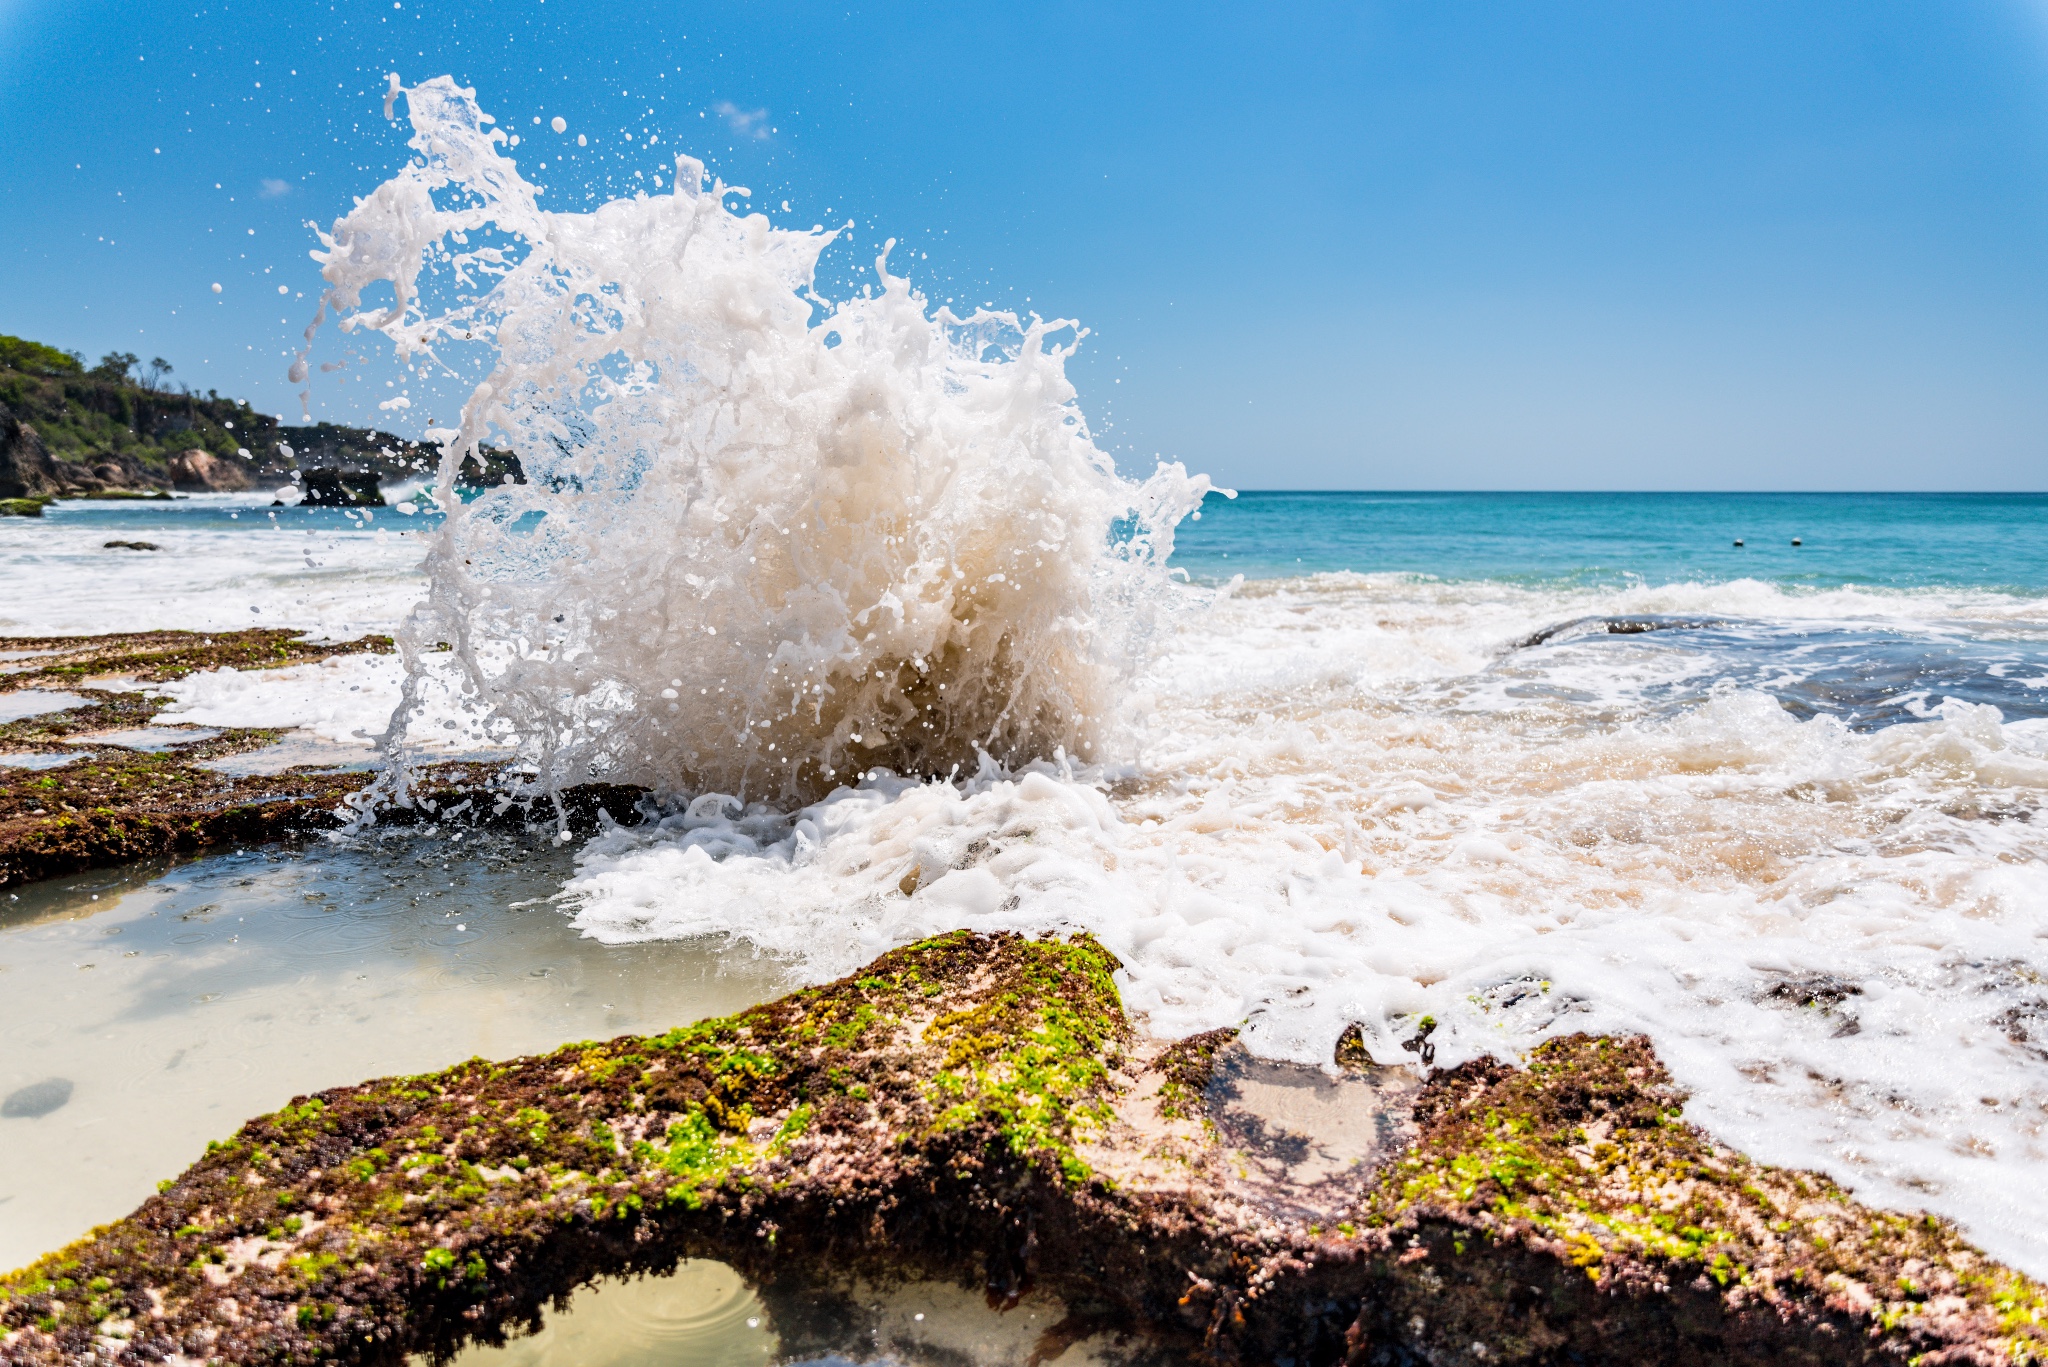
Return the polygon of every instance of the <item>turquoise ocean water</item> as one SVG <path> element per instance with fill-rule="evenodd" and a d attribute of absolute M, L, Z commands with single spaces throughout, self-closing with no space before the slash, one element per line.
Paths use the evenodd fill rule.
<path fill-rule="evenodd" d="M 1174 560 L 1199 579 L 1266 578 L 1334 571 L 1415 573 L 1442 578 L 1593 587 L 1753 578 L 1797 590 L 1858 585 L 1889 588 L 1976 588 L 2033 596 L 2048 593 L 2048 494 L 1383 493 L 1253 492 L 1208 497 L 1199 520 L 1182 524 Z"/>
<path fill-rule="evenodd" d="M 1833 715 L 1859 731 L 1927 717 L 1946 699 L 1996 705 L 2008 721 L 2048 717 L 2048 494 L 1752 494 L 1250 492 L 1213 496 L 1179 528 L 1173 562 L 1199 583 L 1367 583 L 1372 601 L 1493 595 L 1523 613 L 1502 628 L 1503 666 L 1542 682 L 1517 682 L 1511 689 L 1567 688 L 1562 678 L 1607 666 L 1649 679 L 1631 697 L 1654 713 L 1680 710 L 1727 686 L 1767 692 L 1796 716 Z M 52 511 L 44 528 L 21 527 L 22 552 L 68 535 L 81 562 L 143 572 L 99 549 L 107 537 L 160 540 L 175 548 L 145 568 L 161 591 L 182 572 L 239 560 L 286 599 L 240 620 L 303 619 L 305 586 L 325 574 L 340 592 L 364 574 L 400 579 L 416 552 L 372 544 L 375 526 L 392 534 L 421 530 L 439 519 L 381 511 L 372 525 L 355 512 L 203 501 L 71 504 Z M 57 566 L 40 552 L 23 569 L 42 574 Z"/>
<path fill-rule="evenodd" d="M 2048 717 L 2048 494 L 1692 494 L 1248 492 L 1233 499 L 1214 494 L 1180 532 L 1174 562 L 1203 583 L 1353 575 L 1430 585 L 1511 588 L 1525 594 L 1532 612 L 1515 641 L 1517 668 L 1541 674 L 1548 654 L 1578 670 L 1599 668 L 1601 654 L 1633 671 L 1666 655 L 1677 681 L 1638 698 L 1654 711 L 1691 707 L 1719 686 L 1767 692 L 1796 716 L 1833 715 L 1860 731 L 1928 717 L 1946 700 L 1995 705 L 2008 721 Z M 1700 611 L 1574 611 L 1599 595 L 1671 587 L 1695 588 Z"/>
<path fill-rule="evenodd" d="M 1213 500 L 1179 531 L 1178 564 L 1221 591 L 1171 613 L 1125 698 L 1141 727 L 1114 788 L 1085 773 L 861 786 L 786 820 L 605 835 L 578 852 L 574 929 L 635 944 L 728 935 L 818 980 L 851 970 L 887 945 L 966 924 L 1030 932 L 1079 926 L 1100 936 L 1124 961 L 1127 1000 L 1162 1037 L 1231 1025 L 1272 1056 L 1321 1062 L 1349 1023 L 1376 1030 L 1387 1051 L 1427 1012 L 1443 1060 L 1516 1050 L 1555 1030 L 1647 1032 L 1691 1096 L 1687 1115 L 1762 1160 L 1828 1170 L 1868 1199 L 1948 1215 L 1997 1255 L 2048 1271 L 2048 990 L 2048 496 L 1263 494 Z M 419 597 L 422 515 L 272 509 L 256 496 L 153 504 L 69 504 L 0 527 L 0 612 L 13 634 L 286 623 L 338 636 L 391 628 Z M 328 737 L 374 733 L 399 695 L 397 667 L 365 656 L 350 670 L 180 682 L 196 725 L 319 726 Z M 897 879 L 911 850 L 948 862 L 983 840 L 1004 855 L 906 898 Z M 1799 1008 L 1796 988 L 1819 977 L 1844 986 L 1838 1012 Z"/>

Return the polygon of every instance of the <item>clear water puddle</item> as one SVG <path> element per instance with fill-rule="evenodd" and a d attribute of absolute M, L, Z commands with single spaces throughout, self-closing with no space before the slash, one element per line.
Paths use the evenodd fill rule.
<path fill-rule="evenodd" d="M 84 706 L 90 701 L 82 695 L 64 691 L 26 688 L 0 694 L 0 725 L 32 717 Z"/>
<path fill-rule="evenodd" d="M 212 728 L 161 726 L 145 727 L 80 734 L 66 743 L 73 744 L 97 744 L 150 753 L 163 753 L 182 745 L 193 744 L 216 738 L 222 732 Z"/>
<path fill-rule="evenodd" d="M 275 1109 L 296 1095 L 385 1075 L 428 1071 L 477 1055 L 496 1058 L 544 1050 L 566 1041 L 658 1030 L 769 999 L 792 985 L 775 963 L 707 940 L 612 948 L 579 937 L 545 899 L 560 887 L 572 853 L 495 835 L 451 840 L 422 833 L 388 835 L 350 845 L 240 852 L 178 866 L 134 866 L 51 880 L 0 897 L 0 1270 L 19 1266 L 126 1212 L 248 1118 Z"/>
<path fill-rule="evenodd" d="M 885 1290 L 857 1285 L 842 1293 L 754 1291 L 730 1268 L 716 1261 L 688 1260 L 671 1276 L 606 1280 L 578 1290 L 565 1310 L 548 1315 L 539 1333 L 496 1347 L 474 1347 L 456 1356 L 453 1367 L 741 1367 L 885 1363 L 916 1367 L 1033 1367 L 1056 1360 L 1064 1367 L 1128 1366 L 1156 1360 L 1139 1345 L 1109 1333 L 1071 1333 L 1066 1308 L 1054 1298 L 1029 1294 L 1007 1311 L 992 1311 L 979 1293 L 947 1284 L 914 1283 Z"/>
<path fill-rule="evenodd" d="M 93 758 L 93 752 L 70 751 L 66 752 L 48 752 L 0 755 L 0 767 L 39 770 L 53 769 L 75 762 Z"/>
<path fill-rule="evenodd" d="M 320 1088 L 441 1067 L 471 1056 L 502 1057 L 548 1049 L 565 1041 L 658 1030 L 774 997 L 794 984 L 776 963 L 708 939 L 611 948 L 579 937 L 546 899 L 561 886 L 573 854 L 520 837 L 390 833 L 348 844 L 240 852 L 181 865 L 141 865 L 56 879 L 0 898 L 0 1269 L 17 1267 L 126 1212 L 246 1119 Z M 582 1289 L 534 1335 L 460 1355 L 463 1367 L 627 1367 L 884 1362 L 952 1367 L 1016 1367 L 1052 1356 L 1075 1367 L 1132 1360 L 1107 1338 L 1046 1337 L 1066 1316 L 1058 1302 L 1035 1296 L 1000 1314 L 967 1289 L 925 1284 L 844 1292 L 752 1290 L 725 1264 L 689 1260 L 672 1276 L 605 1281 Z"/>

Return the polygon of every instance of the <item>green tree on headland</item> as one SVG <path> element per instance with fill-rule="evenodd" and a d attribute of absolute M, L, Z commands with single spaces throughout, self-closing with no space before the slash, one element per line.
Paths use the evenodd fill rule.
<path fill-rule="evenodd" d="M 138 362 L 138 358 L 134 353 L 110 352 L 103 356 L 92 374 L 106 379 L 125 382 L 131 380 L 131 372 Z"/>
<path fill-rule="evenodd" d="M 32 375 L 55 377 L 80 374 L 84 372 L 83 359 L 76 353 L 68 352 L 26 339 L 0 334 L 0 369 L 9 369 Z"/>
<path fill-rule="evenodd" d="M 438 457 L 436 450 L 383 432 L 327 423 L 285 427 L 277 416 L 257 412 L 245 402 L 168 383 L 174 366 L 160 355 L 144 365 L 134 353 L 111 351 L 89 370 L 80 355 L 26 339 L 0 334 L 0 484 L 6 484 L 14 424 L 27 424 L 54 463 L 51 476 L 60 488 L 163 488 L 171 482 L 171 458 L 196 449 L 241 466 L 259 481 L 283 481 L 300 467 L 374 473 L 389 481 L 430 470 Z M 473 457 L 462 478 L 467 482 L 495 486 L 507 476 L 524 479 L 510 453 L 487 451 L 480 466 Z"/>

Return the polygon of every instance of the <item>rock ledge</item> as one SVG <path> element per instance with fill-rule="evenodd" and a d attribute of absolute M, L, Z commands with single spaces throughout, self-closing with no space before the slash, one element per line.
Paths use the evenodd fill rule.
<path fill-rule="evenodd" d="M 1978 1254 L 1941 1221 L 1867 1210 L 1823 1178 L 1753 1165 L 1682 1121 L 1680 1101 L 1645 1040 L 1572 1036 L 1546 1042 L 1521 1069 L 1487 1060 L 1421 1077 L 1364 1065 L 1338 1076 L 1253 1062 L 1224 1030 L 1161 1048 L 1132 1036 L 1100 945 L 959 932 L 888 953 L 851 978 L 666 1034 L 568 1045 L 551 1054 L 329 1090 L 248 1123 L 134 1213 L 0 1281 L 0 1362 L 391 1362 L 514 1334 L 583 1281 L 709 1255 L 776 1287 L 912 1277 L 974 1282 L 999 1306 L 1035 1284 L 1065 1300 L 1075 1323 L 1140 1331 L 1163 1350 L 1215 1363 L 1974 1363 L 2038 1362 L 2048 1351 L 2044 1288 Z"/>

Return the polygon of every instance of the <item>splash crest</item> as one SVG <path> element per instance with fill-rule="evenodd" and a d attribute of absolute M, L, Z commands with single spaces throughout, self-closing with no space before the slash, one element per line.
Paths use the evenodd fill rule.
<path fill-rule="evenodd" d="M 817 293 L 815 266 L 838 231 L 791 231 L 725 205 L 749 192 L 706 179 L 701 162 L 678 155 L 669 192 L 614 199 L 585 214 L 544 211 L 472 92 L 443 76 L 403 89 L 418 157 L 334 224 L 317 253 L 341 327 L 381 332 L 409 367 L 448 366 L 487 346 L 489 370 L 441 441 L 441 524 L 426 561 L 430 590 L 400 634 L 409 680 L 389 735 L 405 737 L 434 657 L 451 662 L 483 716 L 480 732 L 523 753 L 538 788 L 596 779 L 790 804 L 877 769 L 925 775 L 1054 757 L 1103 758 L 1114 743 L 1121 683 L 1139 662 L 1165 603 L 1173 528 L 1210 486 L 1175 463 L 1128 481 L 1095 443 L 1064 368 L 1086 332 L 1071 322 L 983 309 L 959 318 L 876 260 L 877 283 L 837 303 Z M 453 495 L 462 461 L 485 443 L 510 446 L 529 477 L 464 502 Z M 383 307 L 363 302 L 381 284 L 394 293 Z"/>

